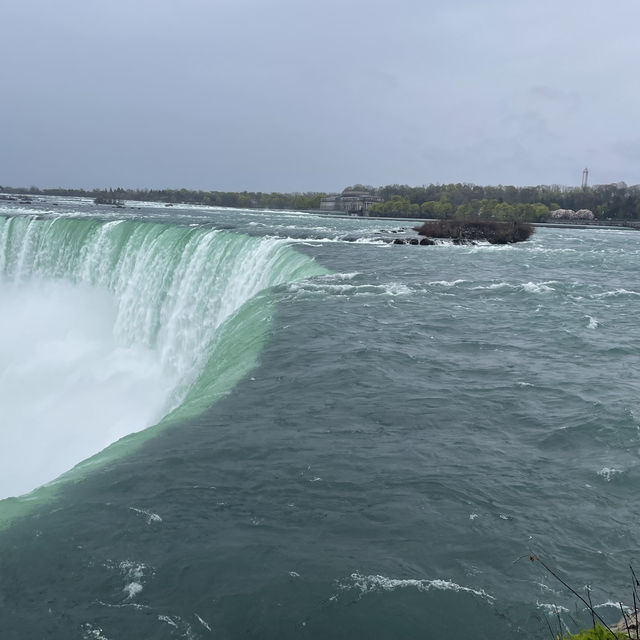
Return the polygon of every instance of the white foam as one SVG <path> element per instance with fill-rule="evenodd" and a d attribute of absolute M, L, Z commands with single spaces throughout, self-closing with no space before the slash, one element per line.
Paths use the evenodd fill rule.
<path fill-rule="evenodd" d="M 105 601 L 98 600 L 97 603 L 102 606 L 109 608 L 116 608 L 114 609 L 122 608 L 127 609 L 129 608 L 141 611 L 150 609 L 150 607 L 146 605 L 139 604 L 134 602 L 124 602 L 116 604 L 103 602 Z"/>
<path fill-rule="evenodd" d="M 570 610 L 560 605 L 553 603 L 542 603 L 537 601 L 536 604 L 537 607 L 544 610 L 548 614 L 552 615 L 556 615 L 560 613 L 566 613 Z"/>
<path fill-rule="evenodd" d="M 612 601 L 606 601 L 606 602 L 598 604 L 593 607 L 595 609 L 610 607 L 617 609 L 619 611 L 621 603 Z M 626 613 L 631 613 L 633 609 L 623 604 L 622 605 Z"/>
<path fill-rule="evenodd" d="M 556 290 L 550 285 L 557 284 L 558 281 L 551 280 L 536 283 L 532 282 L 517 284 L 510 283 L 505 281 L 496 283 L 492 283 L 488 285 L 479 285 L 471 288 L 471 290 L 499 290 L 503 289 L 520 290 L 527 293 L 540 294 L 545 294 Z"/>
<path fill-rule="evenodd" d="M 436 281 L 431 281 L 426 284 L 430 285 L 435 286 L 435 285 L 450 288 L 469 281 L 462 279 L 458 279 L 451 281 L 442 280 Z"/>
<path fill-rule="evenodd" d="M 133 598 L 139 593 L 143 590 L 143 586 L 137 582 L 131 582 L 124 586 L 123 590 L 127 595 L 128 598 Z"/>
<path fill-rule="evenodd" d="M 336 237 L 308 238 L 296 238 L 286 237 L 287 241 L 292 244 L 303 244 L 313 246 L 317 244 L 330 244 L 334 243 L 339 244 L 362 244 L 380 247 L 390 247 L 392 244 L 379 239 L 370 237 L 358 238 L 352 241 Z"/>
<path fill-rule="evenodd" d="M 348 283 L 334 284 L 324 277 L 320 277 L 313 280 L 294 282 L 289 284 L 289 291 L 296 293 L 311 293 L 321 295 L 360 296 L 367 295 L 379 295 L 402 296 L 410 294 L 411 290 L 406 284 L 399 282 L 391 282 L 383 284 L 352 284 Z"/>
<path fill-rule="evenodd" d="M 93 627 L 89 622 L 82 626 L 84 631 L 83 636 L 84 640 L 110 640 L 107 636 L 103 635 L 103 630 L 99 627 Z"/>
<path fill-rule="evenodd" d="M 337 272 L 332 274 L 328 274 L 320 277 L 318 279 L 331 281 L 332 280 L 351 280 L 362 274 L 359 272 L 349 272 L 345 273 Z"/>
<path fill-rule="evenodd" d="M 166 615 L 158 615 L 158 620 L 167 624 L 175 628 L 178 628 L 178 625 L 174 622 L 172 618 Z"/>
<path fill-rule="evenodd" d="M 194 613 L 195 616 L 202 626 L 210 632 L 212 631 L 212 630 L 208 623 L 203 620 L 197 613 Z"/>
<path fill-rule="evenodd" d="M 393 591 L 397 589 L 412 588 L 422 592 L 426 592 L 432 590 L 437 590 L 470 593 L 488 600 L 492 602 L 495 598 L 483 590 L 474 589 L 462 586 L 454 582 L 440 579 L 429 580 L 425 579 L 397 579 L 379 575 L 363 575 L 357 572 L 350 575 L 351 583 L 344 584 L 340 584 L 341 589 L 353 587 L 359 590 L 364 594 L 377 591 Z"/>
<path fill-rule="evenodd" d="M 587 319 L 588 317 L 589 321 L 587 328 L 592 329 L 596 329 L 599 325 L 598 321 L 593 317 L 589 315 L 587 315 L 586 317 Z"/>
<path fill-rule="evenodd" d="M 131 561 L 124 561 L 119 564 L 119 568 L 126 581 L 123 590 L 127 595 L 127 599 L 132 599 L 140 593 L 143 589 L 142 581 L 145 571 L 149 568 L 144 564 Z"/>
<path fill-rule="evenodd" d="M 539 283 L 529 282 L 523 284 L 522 287 L 523 290 L 529 293 L 534 293 L 536 294 L 547 293 L 555 290 L 546 283 Z"/>
<path fill-rule="evenodd" d="M 609 483 L 614 476 L 623 472 L 623 470 L 608 467 L 604 467 L 596 473 L 603 478 Z"/>
<path fill-rule="evenodd" d="M 154 522 L 162 522 L 162 518 L 158 514 L 142 509 L 134 507 L 129 507 L 129 509 L 137 513 L 146 517 L 147 524 L 150 524 Z"/>
<path fill-rule="evenodd" d="M 640 296 L 640 292 L 626 289 L 622 288 L 617 288 L 619 289 L 611 290 L 598 294 L 594 295 L 595 298 L 603 298 L 623 296 L 629 295 L 630 296 Z"/>

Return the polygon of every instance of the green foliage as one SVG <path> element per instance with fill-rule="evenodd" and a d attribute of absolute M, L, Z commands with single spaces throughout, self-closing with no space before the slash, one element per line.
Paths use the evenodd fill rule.
<path fill-rule="evenodd" d="M 123 200 L 161 202 L 168 204 L 182 203 L 211 206 L 245 208 L 282 209 L 308 210 L 320 208 L 320 201 L 325 193 L 280 193 L 203 191 L 164 189 L 159 190 L 114 188 L 86 190 L 57 188 L 53 189 L 40 189 L 36 187 L 24 188 L 1 187 L 0 192 L 9 194 L 13 193 L 20 194 L 27 193 L 37 195 L 70 196 L 91 197 L 96 204 L 110 204 L 121 205 Z"/>
<path fill-rule="evenodd" d="M 503 186 L 480 186 L 467 183 L 411 187 L 404 185 L 387 185 L 378 189 L 377 194 L 385 200 L 384 205 L 396 196 L 410 203 L 419 205 L 421 216 L 446 219 L 454 217 L 462 219 L 477 218 L 492 218 L 500 220 L 519 220 L 538 221 L 545 220 L 551 211 L 561 208 L 577 210 L 584 208 L 592 210 L 597 218 L 604 219 L 635 220 L 640 219 L 640 185 L 630 187 L 623 183 L 601 185 L 585 188 L 542 185 L 527 187 Z M 386 215 L 386 211 L 382 205 L 379 215 Z"/>
<path fill-rule="evenodd" d="M 372 215 L 390 216 L 419 217 L 420 213 L 420 208 L 418 204 L 412 203 L 409 199 L 399 195 L 394 195 L 387 201 L 383 203 L 376 203 L 371 208 Z"/>
<path fill-rule="evenodd" d="M 629 220 L 640 220 L 640 185 L 628 186 L 624 183 L 597 185 L 585 188 L 544 185 L 521 187 L 499 185 L 495 186 L 481 186 L 468 183 L 434 184 L 417 187 L 395 184 L 377 188 L 356 184 L 347 190 L 365 191 L 381 197 L 384 201 L 371 206 L 372 215 L 450 219 L 479 219 L 542 221 L 547 219 L 550 211 L 557 209 L 590 209 L 598 219 Z M 28 188 L 0 187 L 0 192 L 41 195 L 82 196 L 86 197 L 190 204 L 225 207 L 308 210 L 320 208 L 320 200 L 326 194 L 317 192 L 297 193 L 282 193 L 205 191 L 181 189 L 96 189 L 92 190 L 70 189 L 40 189 L 33 186 Z"/>
<path fill-rule="evenodd" d="M 613 640 L 613 637 L 611 633 L 601 625 L 596 625 L 595 627 L 590 629 L 581 631 L 575 634 L 565 634 L 558 636 L 558 640 Z M 616 632 L 616 637 L 621 640 L 628 640 L 629 636 L 625 633 Z"/>

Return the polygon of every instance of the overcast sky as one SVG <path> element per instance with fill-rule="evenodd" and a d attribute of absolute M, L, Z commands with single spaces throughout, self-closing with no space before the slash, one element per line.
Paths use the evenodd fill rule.
<path fill-rule="evenodd" d="M 580 184 L 583 167 L 589 166 L 592 183 L 640 183 L 640 6 L 639 0 L 447 0 L 19 0 L 3 0 L 0 6 L 0 184 L 18 186 L 193 188 L 219 190 L 332 191 L 357 182 L 368 184 L 458 182 L 485 184 Z"/>

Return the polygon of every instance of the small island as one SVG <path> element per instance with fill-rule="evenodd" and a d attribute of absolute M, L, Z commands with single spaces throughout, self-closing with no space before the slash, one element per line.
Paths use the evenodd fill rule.
<path fill-rule="evenodd" d="M 491 244 L 508 244 L 527 240 L 535 232 L 532 224 L 521 221 L 500 221 L 479 219 L 477 220 L 443 220 L 427 221 L 414 229 L 420 235 L 430 239 L 450 239 L 456 244 L 472 244 L 478 241 L 485 241 Z"/>

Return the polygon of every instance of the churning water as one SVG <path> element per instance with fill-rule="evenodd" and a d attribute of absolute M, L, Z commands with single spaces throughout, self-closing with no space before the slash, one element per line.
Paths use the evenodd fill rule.
<path fill-rule="evenodd" d="M 123 210 L 96 207 L 84 200 L 41 198 L 25 209 L 6 202 L 0 218 L 0 493 L 0 615 L 0 638 L 358 638 L 542 638 L 549 634 L 544 618 L 557 610 L 568 627 L 591 620 L 548 574 L 522 556 L 537 552 L 578 588 L 592 584 L 594 602 L 605 617 L 617 618 L 612 602 L 628 600 L 626 566 L 636 558 L 638 455 L 640 444 L 640 294 L 638 234 L 628 231 L 539 229 L 530 242 L 506 247 L 392 246 L 375 239 L 401 222 L 337 219 L 290 212 L 256 212 L 141 205 Z"/>

